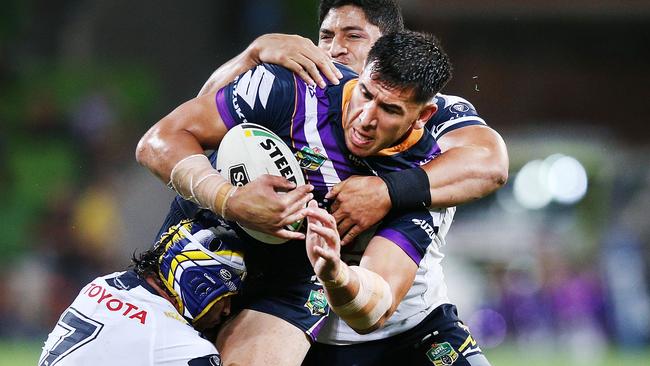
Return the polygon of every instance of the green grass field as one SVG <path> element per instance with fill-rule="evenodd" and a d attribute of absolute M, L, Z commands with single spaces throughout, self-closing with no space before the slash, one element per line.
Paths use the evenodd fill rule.
<path fill-rule="evenodd" d="M 487 355 L 493 366 L 543 366 L 554 365 L 559 366 L 572 365 L 607 366 L 612 365 L 645 366 L 649 364 L 650 356 L 650 348 L 637 352 L 626 352 L 611 350 L 604 353 L 604 358 L 596 362 L 582 360 L 582 363 L 576 361 L 574 357 L 561 353 L 543 352 L 539 351 L 526 352 L 511 346 L 503 346 L 496 349 L 486 350 Z M 13 342 L 1 341 L 0 346 L 0 366 L 33 366 L 37 364 L 41 346 L 41 342 Z"/>

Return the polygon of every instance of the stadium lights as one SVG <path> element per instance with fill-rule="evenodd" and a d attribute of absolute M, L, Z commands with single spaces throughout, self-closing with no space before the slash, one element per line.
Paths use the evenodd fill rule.
<path fill-rule="evenodd" d="M 561 154 L 554 154 L 543 160 L 532 160 L 525 164 L 516 176 L 514 183 L 513 193 L 516 200 L 522 207 L 533 210 L 543 208 L 554 201 L 564 205 L 574 204 L 581 200 L 587 192 L 588 182 L 586 171 L 582 164 L 575 158 Z"/>

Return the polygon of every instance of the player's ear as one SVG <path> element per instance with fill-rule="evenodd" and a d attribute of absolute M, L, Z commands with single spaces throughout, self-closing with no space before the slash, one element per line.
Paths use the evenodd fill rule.
<path fill-rule="evenodd" d="M 420 129 L 424 127 L 429 119 L 435 114 L 438 108 L 436 104 L 432 103 L 427 103 L 421 110 L 416 121 L 413 126 L 414 129 Z"/>

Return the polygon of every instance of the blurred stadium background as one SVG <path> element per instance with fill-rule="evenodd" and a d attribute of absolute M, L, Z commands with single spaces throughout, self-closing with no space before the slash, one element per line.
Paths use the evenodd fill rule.
<path fill-rule="evenodd" d="M 650 2 L 633 0 L 515 1 L 464 0 L 458 1 L 401 0 L 408 27 L 438 34 L 455 64 L 455 77 L 444 91 L 466 97 L 506 140 L 511 158 L 510 183 L 496 194 L 460 208 L 448 238 L 446 272 L 451 295 L 494 365 L 623 365 L 647 365 L 650 358 L 650 299 L 648 292 L 650 253 L 650 154 L 650 139 L 643 127 L 650 114 Z M 178 1 L 4 0 L 0 12 L 0 190 L 2 194 L 0 249 L 0 365 L 35 364 L 44 338 L 81 286 L 97 275 L 125 268 L 133 251 L 148 247 L 168 207 L 171 193 L 134 160 L 135 143 L 148 127 L 182 101 L 193 97 L 214 68 L 243 49 L 255 36 L 268 32 L 296 33 L 316 39 L 316 0 Z"/>

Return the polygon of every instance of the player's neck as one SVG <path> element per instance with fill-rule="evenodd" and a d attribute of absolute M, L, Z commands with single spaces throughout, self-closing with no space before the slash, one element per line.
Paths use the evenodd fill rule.
<path fill-rule="evenodd" d="M 162 285 L 160 281 L 158 281 L 152 276 L 148 276 L 144 279 L 148 284 L 154 288 L 159 295 L 164 298 L 171 303 L 178 311 L 178 305 L 176 301 L 168 294 L 168 292 L 163 289 L 161 285 Z"/>

